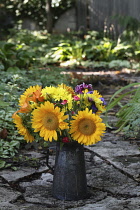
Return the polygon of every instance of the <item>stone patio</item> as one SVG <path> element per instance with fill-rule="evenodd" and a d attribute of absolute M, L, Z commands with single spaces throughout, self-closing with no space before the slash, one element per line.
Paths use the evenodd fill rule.
<path fill-rule="evenodd" d="M 124 140 L 122 135 L 115 134 L 112 130 L 108 129 L 101 142 L 94 145 L 85 147 L 85 156 L 88 191 L 89 195 L 87 199 L 76 201 L 64 201 L 58 200 L 52 197 L 51 189 L 52 189 L 53 174 L 51 168 L 53 168 L 55 161 L 55 147 L 51 145 L 50 149 L 51 153 L 49 157 L 49 168 L 46 164 L 46 156 L 43 152 L 29 149 L 22 151 L 23 154 L 29 156 L 27 157 L 35 158 L 41 162 L 40 166 L 36 168 L 28 165 L 27 166 L 19 165 L 16 171 L 8 169 L 2 170 L 0 172 L 0 210 L 46 210 L 50 209 L 57 210 L 62 209 L 83 210 L 140 210 L 140 139 Z M 103 90 L 107 93 L 106 97 L 108 100 L 115 90 L 111 87 L 109 91 Z M 126 79 L 133 80 L 130 82 L 140 82 L 140 77 L 130 77 Z M 116 120 L 116 118 L 113 113 L 109 120 L 110 124 L 113 125 Z"/>
<path fill-rule="evenodd" d="M 0 171 L 0 210 L 24 210 L 28 209 L 32 210 L 57 209 L 71 209 L 75 210 L 79 209 L 90 210 L 90 209 L 97 210 L 140 210 L 140 158 L 139 141 L 129 141 L 123 140 L 123 138 L 108 131 L 101 142 L 99 142 L 95 145 L 85 147 L 85 155 L 87 178 L 87 182 L 89 195 L 88 199 L 76 201 L 63 201 L 53 198 L 51 192 L 53 176 L 50 169 L 46 166 L 42 166 L 37 169 L 30 167 L 20 167 L 17 171 L 9 170 L 4 170 Z M 36 151 L 30 151 L 28 155 L 32 157 L 42 158 L 42 162 L 45 155 Z M 49 163 L 53 168 L 55 157 L 53 151 L 49 158 Z"/>

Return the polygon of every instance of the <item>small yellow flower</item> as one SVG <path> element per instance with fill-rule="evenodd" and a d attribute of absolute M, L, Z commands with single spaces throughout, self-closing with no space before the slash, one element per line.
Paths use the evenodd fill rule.
<path fill-rule="evenodd" d="M 68 93 L 68 91 L 62 87 L 47 87 L 43 89 L 42 90 L 42 96 L 47 100 L 52 100 L 52 98 L 55 102 L 59 102 L 62 101 L 67 100 L 68 109 L 70 110 L 72 107 L 72 94 L 70 93 Z"/>
<path fill-rule="evenodd" d="M 62 87 L 64 89 L 69 93 L 67 94 L 71 94 L 72 96 L 72 98 L 75 94 L 74 90 L 70 87 L 62 83 L 61 85 L 58 85 L 58 87 Z"/>
<path fill-rule="evenodd" d="M 104 105 L 100 104 L 97 103 L 96 106 L 98 110 L 96 114 L 100 114 L 106 111 L 106 109 Z"/>

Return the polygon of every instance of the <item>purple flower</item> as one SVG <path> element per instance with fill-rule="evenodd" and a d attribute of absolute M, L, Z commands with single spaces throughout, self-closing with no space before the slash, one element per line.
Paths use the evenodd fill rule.
<path fill-rule="evenodd" d="M 83 92 L 82 91 L 86 89 L 90 90 L 91 88 L 92 90 L 92 85 L 91 84 L 87 84 L 83 83 L 84 84 L 77 85 L 75 88 L 75 92 L 79 94 L 83 94 Z"/>
<path fill-rule="evenodd" d="M 88 97 L 88 101 L 91 102 L 94 100 L 90 97 Z"/>
<path fill-rule="evenodd" d="M 89 91 L 89 92 L 86 93 L 88 94 L 93 94 L 93 91 Z"/>
<path fill-rule="evenodd" d="M 107 105 L 107 102 L 106 104 L 105 99 L 101 97 L 102 98 L 100 98 L 103 103 L 103 105 Z"/>
<path fill-rule="evenodd" d="M 98 110 L 98 109 L 95 105 L 94 103 L 91 105 L 92 113 L 96 113 Z"/>

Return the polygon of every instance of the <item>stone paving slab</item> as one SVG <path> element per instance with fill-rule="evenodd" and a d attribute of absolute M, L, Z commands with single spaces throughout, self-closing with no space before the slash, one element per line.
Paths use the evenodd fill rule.
<path fill-rule="evenodd" d="M 116 138 L 110 141 L 107 139 L 113 135 L 106 135 L 105 139 L 93 146 L 87 147 L 85 149 L 86 170 L 87 174 L 87 181 L 89 196 L 87 199 L 76 201 L 63 201 L 53 198 L 52 193 L 52 188 L 53 176 L 50 172 L 47 166 L 41 167 L 37 170 L 30 167 L 21 167 L 18 171 L 6 170 L 2 170 L 0 173 L 0 210 L 35 210 L 52 209 L 56 210 L 63 209 L 71 209 L 75 210 L 78 209 L 91 210 L 89 209 L 98 210 L 140 210 L 140 184 L 132 177 L 138 175 L 139 175 L 139 162 L 140 152 L 138 146 L 125 141 L 121 141 Z M 42 158 L 42 155 L 35 153 L 31 153 L 32 157 Z M 53 166 L 55 155 L 51 155 L 49 161 Z M 14 186 L 15 181 L 21 192 L 16 189 L 9 186 Z M 32 181 L 30 178 L 32 175 Z"/>
<path fill-rule="evenodd" d="M 50 207 L 58 209 L 59 207 L 61 210 L 63 205 L 65 208 L 70 208 L 76 206 L 82 206 L 86 204 L 84 203 L 89 203 L 91 202 L 91 198 L 95 202 L 99 200 L 103 199 L 107 196 L 107 192 L 103 192 L 99 189 L 94 190 L 93 188 L 91 191 L 90 186 L 88 191 L 90 196 L 88 199 L 87 199 L 79 201 L 61 201 L 54 198 L 53 199 L 52 192 L 52 187 L 53 179 L 53 175 L 48 173 L 43 173 L 39 179 L 34 180 L 30 182 L 20 182 L 20 186 L 24 191 L 25 189 L 25 193 L 23 193 L 23 196 L 26 202 L 31 203 L 42 204 L 48 207 Z M 86 153 L 86 159 L 88 160 L 90 157 L 90 153 Z"/>
<path fill-rule="evenodd" d="M 44 154 L 42 154 L 38 152 L 34 151 L 27 151 L 25 150 L 23 151 L 25 156 L 27 156 L 31 158 L 44 158 L 47 156 Z"/>
<path fill-rule="evenodd" d="M 4 187 L 0 187 L 0 203 L 3 202 L 15 202 L 13 201 L 17 200 L 18 197 L 21 196 L 21 193 L 10 188 L 11 187 L 8 188 Z"/>
<path fill-rule="evenodd" d="M 89 198 L 81 201 L 71 201 L 73 202 L 65 201 L 61 201 L 56 199 L 52 197 L 52 189 L 53 175 L 49 173 L 44 173 L 37 179 L 30 182 L 20 182 L 20 186 L 24 191 L 23 196 L 26 203 L 34 204 L 38 205 L 38 204 L 46 206 L 48 208 L 58 209 L 75 208 L 75 206 L 80 208 L 84 205 L 87 209 L 88 204 L 95 203 L 106 198 L 109 193 L 114 196 L 127 198 L 128 197 L 135 197 L 140 196 L 140 187 L 137 182 L 136 182 L 124 174 L 119 171 L 111 165 L 107 164 L 107 162 L 98 157 L 91 152 L 85 152 L 86 163 L 87 177 L 87 182 L 89 195 Z"/>
<path fill-rule="evenodd" d="M 34 180 L 29 182 L 20 182 L 19 185 L 24 191 L 27 187 L 29 187 L 37 185 L 45 186 L 52 185 L 53 179 L 53 175 L 49 173 L 42 173 L 42 174 L 39 179 Z"/>
<path fill-rule="evenodd" d="M 49 185 L 47 186 L 37 186 L 27 187 L 24 195 L 25 201 L 29 203 L 40 204 L 44 205 L 49 208 L 51 207 L 52 208 L 62 209 L 71 208 L 78 206 L 83 206 L 91 202 L 91 200 L 95 202 L 96 202 L 103 199 L 108 195 L 106 194 L 108 193 L 97 190 L 94 193 L 94 195 L 91 195 L 89 199 L 82 200 L 76 201 L 64 201 L 58 200 L 52 197 L 51 191 L 52 187 L 51 184 L 49 187 Z"/>
<path fill-rule="evenodd" d="M 87 168 L 89 168 L 87 171 L 87 183 L 89 187 L 108 192 L 114 195 L 116 195 L 126 197 L 140 196 L 140 185 L 132 179 L 130 178 L 126 175 L 122 173 L 111 165 L 108 164 L 104 161 L 106 160 L 102 160 L 96 156 L 95 155 L 93 161 L 90 161 L 90 166 Z"/>
<path fill-rule="evenodd" d="M 0 210 L 20 210 L 19 207 L 18 207 L 15 205 L 8 202 L 1 202 L 0 205 Z"/>
<path fill-rule="evenodd" d="M 81 206 L 82 207 L 70 208 L 73 210 L 93 210 L 91 209 L 96 210 L 140 210 L 140 197 L 136 198 L 124 199 L 119 199 L 112 197 L 107 197 L 107 198 L 96 203 L 92 203 L 92 202 L 89 204 L 84 205 L 83 207 Z"/>
<path fill-rule="evenodd" d="M 0 177 L 0 187 L 9 187 L 9 184 L 5 182 L 4 181 L 2 177 Z"/>
<path fill-rule="evenodd" d="M 105 158 L 111 158 L 121 156 L 129 156 L 140 155 L 140 151 L 137 145 L 133 145 L 131 144 L 127 141 L 117 141 L 117 140 L 113 142 L 107 141 L 101 141 L 96 144 L 91 146 L 89 146 L 85 147 L 93 151 L 101 156 Z"/>
<path fill-rule="evenodd" d="M 19 170 L 15 171 L 8 170 L 4 170 L 0 172 L 0 176 L 6 180 L 6 181 L 10 183 L 11 182 L 16 182 L 23 178 L 25 178 L 32 175 L 36 173 L 36 174 L 38 173 L 42 173 L 47 170 L 48 170 L 48 167 L 46 166 L 42 167 L 39 167 L 41 168 L 37 169 L 26 167 L 21 167 Z"/>
<path fill-rule="evenodd" d="M 4 202 L 0 203 L 0 210 L 47 210 L 48 208 L 44 206 L 35 204 L 30 204 L 26 203 L 22 204 L 18 203 L 14 204 L 11 204 L 7 202 Z"/>
<path fill-rule="evenodd" d="M 140 172 L 140 151 L 137 145 L 133 145 L 126 141 L 116 141 L 112 142 L 106 141 L 101 141 L 103 142 L 98 142 L 95 146 L 91 146 L 85 147 L 88 149 L 98 155 L 104 159 L 105 159 L 117 168 L 123 171 L 131 176 L 137 181 L 139 181 L 138 176 L 139 178 Z"/>

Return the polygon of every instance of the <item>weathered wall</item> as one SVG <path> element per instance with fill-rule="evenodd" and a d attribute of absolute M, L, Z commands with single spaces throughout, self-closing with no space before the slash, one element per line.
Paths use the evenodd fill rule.
<path fill-rule="evenodd" d="M 112 17 L 116 15 L 126 16 L 130 16 L 136 18 L 140 21 L 140 0 L 75 0 L 76 4 L 75 8 L 70 9 L 60 16 L 60 17 L 55 24 L 53 31 L 56 32 L 60 33 L 64 33 L 68 31 L 73 31 L 80 30 L 84 31 L 91 30 L 112 30 L 112 33 L 120 33 L 122 29 L 120 26 Z M 35 23 L 31 21 L 25 20 L 24 21 L 23 28 L 27 28 L 31 30 L 38 30 L 38 29 Z"/>
<path fill-rule="evenodd" d="M 54 32 L 63 33 L 67 32 L 68 31 L 75 31 L 76 29 L 76 10 L 77 9 L 74 8 L 70 9 L 60 16 L 60 17 L 56 23 L 53 30 Z"/>
<path fill-rule="evenodd" d="M 140 20 L 140 0 L 77 0 L 77 21 L 78 25 L 77 28 L 80 28 L 80 26 L 84 25 L 86 31 L 87 30 L 103 30 L 105 26 L 110 27 L 112 23 L 117 31 L 121 30 L 120 29 L 120 26 L 116 25 L 116 23 L 112 18 L 114 15 L 129 16 L 136 18 L 139 20 Z M 84 20 L 86 21 L 81 21 Z"/>

